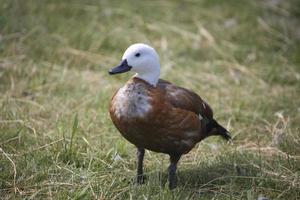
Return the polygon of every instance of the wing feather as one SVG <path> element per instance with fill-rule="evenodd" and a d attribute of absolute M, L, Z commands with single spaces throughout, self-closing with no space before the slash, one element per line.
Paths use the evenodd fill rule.
<path fill-rule="evenodd" d="M 208 103 L 205 102 L 200 96 L 193 92 L 187 89 L 180 87 L 174 85 L 167 81 L 160 79 L 157 85 L 160 89 L 164 91 L 165 97 L 173 106 L 179 108 L 187 110 L 193 112 L 198 115 L 200 114 L 201 116 L 209 119 L 213 119 L 213 112 L 211 108 Z"/>

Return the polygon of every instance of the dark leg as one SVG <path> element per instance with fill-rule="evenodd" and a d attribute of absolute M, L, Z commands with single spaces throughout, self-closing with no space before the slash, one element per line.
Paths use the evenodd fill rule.
<path fill-rule="evenodd" d="M 175 182 L 177 182 L 176 175 L 177 164 L 181 156 L 182 155 L 170 155 L 170 164 L 168 168 L 168 175 L 169 189 L 171 190 L 175 188 L 177 183 Z"/>
<path fill-rule="evenodd" d="M 138 184 L 142 184 L 144 183 L 144 179 L 145 179 L 143 175 L 143 162 L 145 150 L 144 148 L 137 148 L 137 176 L 136 183 Z"/>

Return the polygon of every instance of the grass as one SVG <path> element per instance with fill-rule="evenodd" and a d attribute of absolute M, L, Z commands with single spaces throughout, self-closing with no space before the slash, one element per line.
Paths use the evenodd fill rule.
<path fill-rule="evenodd" d="M 74 0 L 66 2 L 55 0 L 32 1 L 0 0 L 0 193 L 2 199 L 249 199 L 256 199 L 261 196 L 271 199 L 300 199 L 300 46 L 299 2 L 295 0 L 222 1 L 218 0 L 181 1 L 86 1 Z M 132 74 L 109 77 L 106 70 L 119 62 L 124 50 L 133 42 L 144 42 L 153 45 L 161 55 L 162 77 L 174 83 L 194 90 L 210 103 L 214 110 L 216 119 L 229 128 L 234 139 L 230 146 L 218 138 L 210 138 L 202 142 L 181 160 L 178 173 L 179 185 L 172 193 L 165 187 L 168 159 L 166 155 L 147 152 L 145 159 L 145 171 L 149 179 L 144 186 L 136 186 L 132 183 L 135 173 L 135 148 L 121 137 L 108 117 L 108 103 L 112 95 Z"/>

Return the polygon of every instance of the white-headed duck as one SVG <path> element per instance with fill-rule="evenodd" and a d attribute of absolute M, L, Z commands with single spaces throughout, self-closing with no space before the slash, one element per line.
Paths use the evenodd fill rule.
<path fill-rule="evenodd" d="M 159 79 L 160 73 L 160 64 L 159 57 L 155 49 L 145 44 L 139 43 L 129 46 L 123 55 L 121 63 L 109 71 L 110 75 L 132 71 L 136 73 L 126 84 L 115 93 L 111 100 L 109 109 L 111 118 L 114 124 L 119 131 L 126 139 L 137 147 L 137 183 L 142 183 L 144 179 L 143 172 L 143 161 L 145 149 L 170 155 L 170 164 L 168 168 L 168 178 L 169 188 L 172 189 L 176 187 L 176 179 L 175 175 L 178 161 L 182 155 L 187 153 L 199 142 L 205 138 L 212 135 L 219 135 L 227 140 L 231 139 L 228 131 L 218 123 L 213 117 L 213 112 L 210 106 L 201 98 L 195 93 L 187 89 L 176 86 L 165 80 Z"/>

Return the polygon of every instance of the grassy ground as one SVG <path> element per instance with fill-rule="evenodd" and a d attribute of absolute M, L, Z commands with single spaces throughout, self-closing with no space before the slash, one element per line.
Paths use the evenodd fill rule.
<path fill-rule="evenodd" d="M 192 199 L 256 199 L 261 196 L 271 199 L 300 199 L 300 23 L 299 0 L 236 0 L 224 1 L 220 0 L 178 1 L 79 1 L 42 0 L 38 1 L 0 0 L 0 199 Z M 178 174 L 179 186 L 172 193 L 165 187 L 168 159 L 166 155 L 146 152 L 145 170 L 149 179 L 145 185 L 136 187 L 132 182 L 135 172 L 135 148 L 121 137 L 110 121 L 108 114 L 108 103 L 111 96 L 132 75 L 128 74 L 111 77 L 107 75 L 107 70 L 118 62 L 127 46 L 135 42 L 144 42 L 153 45 L 161 56 L 163 78 L 195 91 L 208 101 L 215 110 L 215 117 L 231 131 L 234 139 L 233 144 L 227 144 L 219 138 L 210 138 L 202 142 L 180 161 Z"/>

